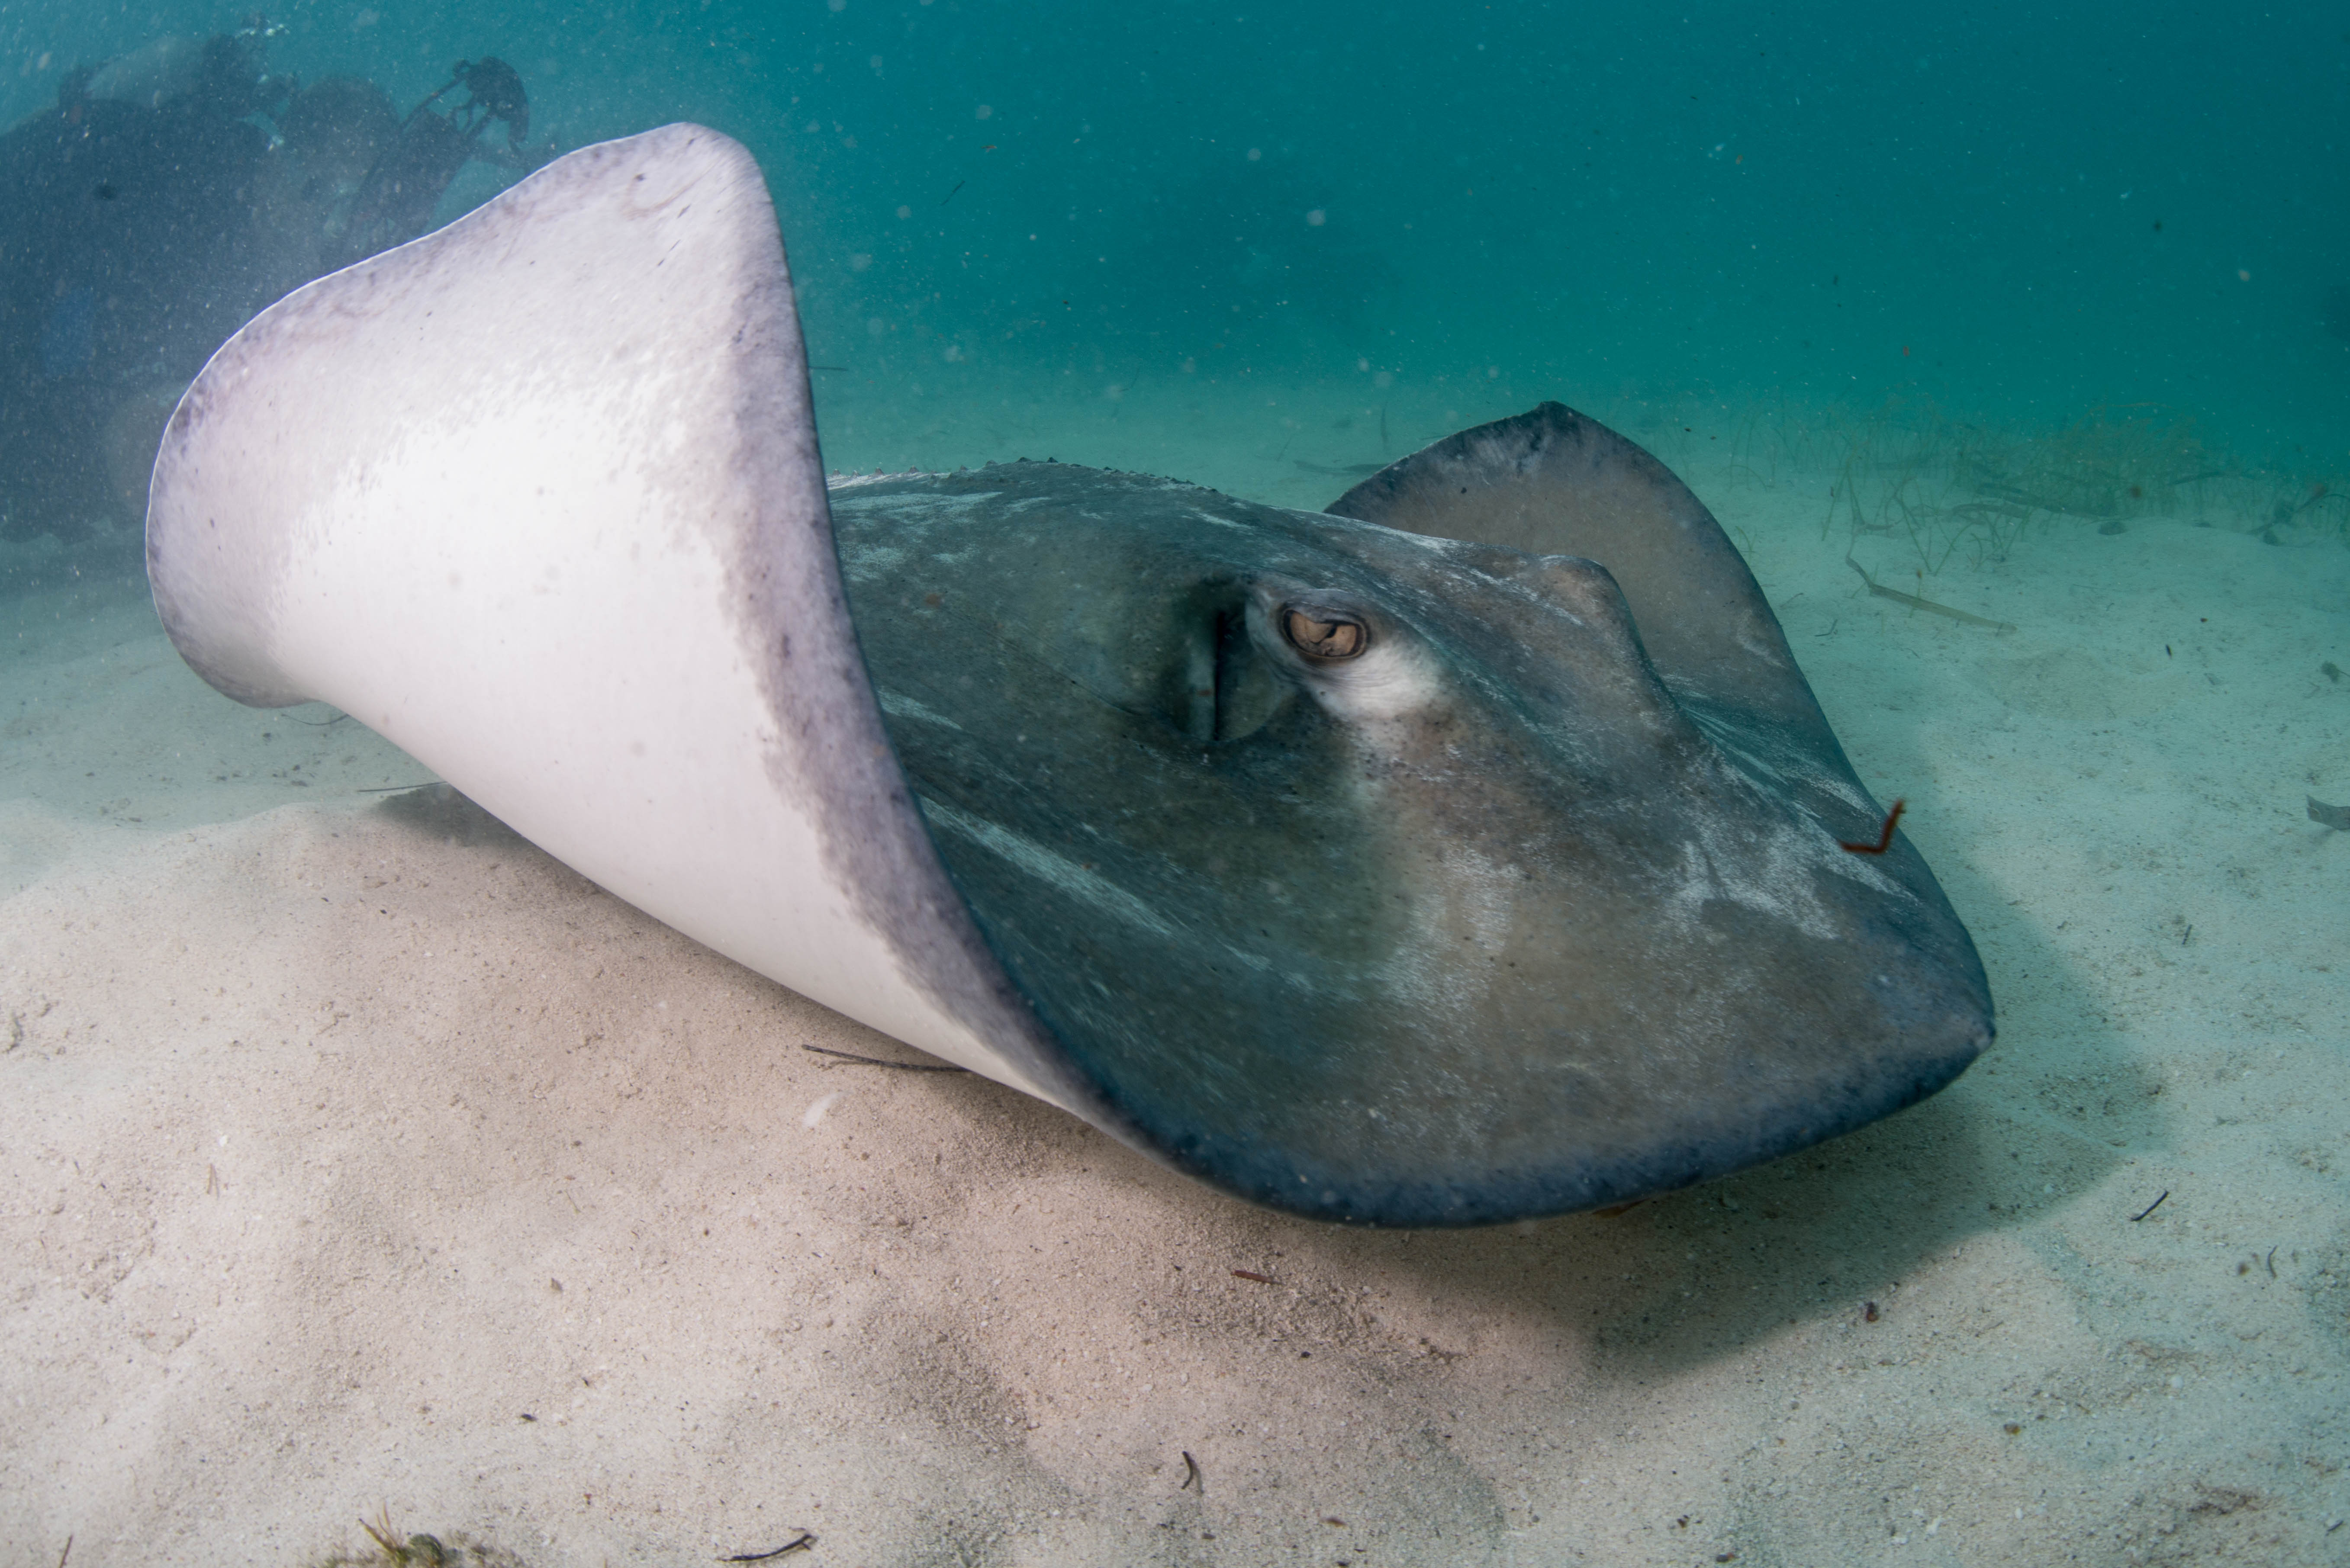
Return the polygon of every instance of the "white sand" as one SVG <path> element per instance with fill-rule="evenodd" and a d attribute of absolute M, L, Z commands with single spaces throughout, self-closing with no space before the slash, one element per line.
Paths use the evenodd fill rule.
<path fill-rule="evenodd" d="M 1819 527 L 1827 477 L 1728 488 L 1699 431 L 1668 450 L 1745 545 L 1856 765 L 1905 819 L 1981 946 L 2002 1015 L 1995 1053 L 1935 1101 L 1813 1153 L 1628 1211 L 1468 1233 L 1347 1232 L 1253 1210 L 1157 1169 L 1057 1113 L 970 1076 L 827 1064 L 802 1043 L 911 1061 L 911 1054 L 695 948 L 445 796 L 355 794 L 422 776 L 401 755 L 327 711 L 242 711 L 188 675 L 156 629 L 136 576 L 23 552 L 0 624 L 0 1241 L 6 1303 L 0 1369 L 0 1564 L 209 1563 L 297 1563 L 362 1542 L 359 1516 L 494 1541 L 535 1563 L 701 1563 L 816 1533 L 823 1564 L 1769 1563 L 2340 1563 L 2349 1558 L 2350 1251 L 2344 1205 L 2350 840 L 2304 819 L 2303 794 L 2350 802 L 2350 549 L 2313 529 L 2266 545 L 2236 516 L 2135 521 L 2117 537 L 2073 520 L 1992 566 L 1927 578 L 1928 596 L 2020 628 L 1998 634 L 1871 598 Z M 963 424 L 834 439 L 869 462 L 1030 454 L 1150 467 L 1303 505 L 1346 484 L 1295 467 L 1378 456 L 1345 409 L 1275 393 L 1196 411 L 1172 393 L 1027 434 Z M 1919 589 L 1888 540 L 1861 549 L 1888 586 Z"/>

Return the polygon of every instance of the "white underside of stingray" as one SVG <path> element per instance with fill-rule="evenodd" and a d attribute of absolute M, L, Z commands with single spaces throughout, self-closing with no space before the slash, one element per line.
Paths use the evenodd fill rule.
<path fill-rule="evenodd" d="M 542 847 L 621 898 L 751 969 L 902 1041 L 1056 1104 L 1070 1101 L 1039 1054 L 1036 1028 L 988 956 L 913 812 L 858 660 L 834 562 L 801 340 L 774 211 L 758 168 L 742 146 L 706 129 L 678 125 L 570 154 L 454 225 L 303 288 L 222 348 L 173 417 L 154 472 L 149 523 L 150 576 L 165 626 L 193 668 L 227 693 L 252 703 L 329 702 L 368 723 Z"/>

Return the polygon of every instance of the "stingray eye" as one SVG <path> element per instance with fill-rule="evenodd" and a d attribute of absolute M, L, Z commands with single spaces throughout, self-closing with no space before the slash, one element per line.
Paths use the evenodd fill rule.
<path fill-rule="evenodd" d="M 1320 662 L 1335 662 L 1354 659 L 1367 650 L 1370 639 L 1368 628 L 1363 623 L 1325 611 L 1286 607 L 1281 611 L 1281 625 L 1285 639 L 1300 654 Z"/>

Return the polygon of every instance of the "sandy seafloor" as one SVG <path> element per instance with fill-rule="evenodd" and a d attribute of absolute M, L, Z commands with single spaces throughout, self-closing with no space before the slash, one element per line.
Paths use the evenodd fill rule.
<path fill-rule="evenodd" d="M 1645 428 L 1745 546 L 1856 765 L 1924 851 L 1982 950 L 2001 1013 L 1996 1049 L 1939 1098 L 1849 1138 L 1628 1212 L 1448 1234 L 1348 1231 L 1258 1212 L 1160 1170 L 1061 1114 L 981 1079 L 831 1064 L 798 1047 L 912 1054 L 670 933 L 447 795 L 358 794 L 427 775 L 330 710 L 244 711 L 199 683 L 158 631 L 127 540 L 14 554 L 0 633 L 0 1566 L 190 1562 L 299 1563 L 363 1543 L 359 1516 L 494 1542 L 534 1565 L 707 1562 L 816 1535 L 813 1561 L 832 1565 L 2350 1563 L 2349 837 L 2306 819 L 2303 795 L 2350 801 L 2350 555 L 2335 535 L 2191 506 L 2107 535 L 2075 518 L 1924 581 L 1927 596 L 2017 628 L 1994 632 L 1870 597 L 1822 524 L 1831 472 L 1731 470 L 1721 456 L 1739 410 L 1710 407 Z M 1371 410 L 1344 392 L 1172 386 L 1122 398 L 831 399 L 826 441 L 842 462 L 943 465 L 1018 454 L 1163 471 L 1285 504 L 1321 504 L 1377 447 Z M 1920 587 L 1894 540 L 1864 537 L 1859 556 L 1893 587 Z M 1444 432 L 1433 405 L 1398 419 L 1391 452 Z M 1609 414 L 1563 386 L 1461 412 L 1461 424 L 1554 395 Z"/>

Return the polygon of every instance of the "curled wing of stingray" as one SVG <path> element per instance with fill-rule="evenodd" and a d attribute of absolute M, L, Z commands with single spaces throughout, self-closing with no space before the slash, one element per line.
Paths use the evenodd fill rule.
<path fill-rule="evenodd" d="M 1092 1110 L 988 952 L 931 847 L 885 736 L 841 595 L 791 286 L 768 192 L 746 150 L 704 128 L 677 125 L 568 155 L 451 227 L 311 285 L 267 311 L 221 349 L 172 416 L 152 478 L 146 547 L 162 624 L 192 667 L 224 692 L 253 704 L 329 701 L 377 729 L 537 844 L 615 893 L 733 959 L 886 1033 L 1071 1109 Z"/>

